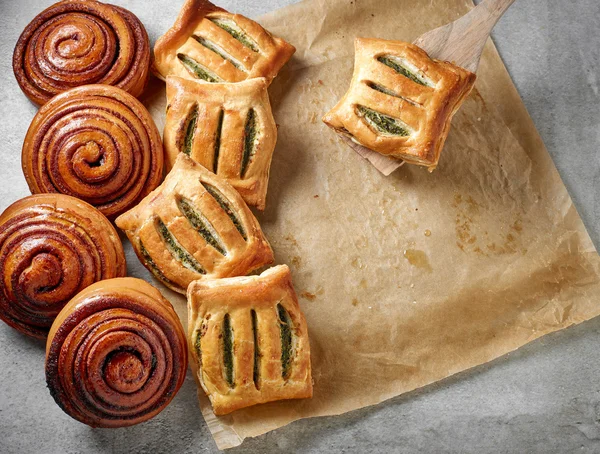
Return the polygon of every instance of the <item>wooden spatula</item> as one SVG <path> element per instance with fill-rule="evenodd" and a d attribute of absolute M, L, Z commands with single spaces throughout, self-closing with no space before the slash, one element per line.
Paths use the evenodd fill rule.
<path fill-rule="evenodd" d="M 494 26 L 504 13 L 515 0 L 484 0 L 468 13 L 454 22 L 427 32 L 413 42 L 426 51 L 430 57 L 440 60 L 452 62 L 472 72 L 476 72 L 484 46 Z M 387 176 L 405 163 L 403 161 L 387 157 L 355 143 L 348 138 L 343 137 L 347 144 L 363 157 L 372 163 L 383 175 Z"/>

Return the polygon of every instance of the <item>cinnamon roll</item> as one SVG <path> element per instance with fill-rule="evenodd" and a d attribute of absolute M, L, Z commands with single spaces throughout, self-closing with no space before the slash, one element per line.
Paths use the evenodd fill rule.
<path fill-rule="evenodd" d="M 92 427 L 121 427 L 134 425 L 154 417 L 168 405 L 183 383 L 187 368 L 187 348 L 184 330 L 172 306 L 154 287 L 142 280 L 133 278 L 119 278 L 96 283 L 75 296 L 63 309 L 51 327 L 46 349 L 46 380 L 51 394 L 59 406 L 72 417 Z"/>
<path fill-rule="evenodd" d="M 67 0 L 56 3 L 43 11 L 25 28 L 17 42 L 13 56 L 13 69 L 19 85 L 28 98 L 35 103 L 41 105 L 57 94 L 74 87 L 89 84 L 104 84 L 117 86 L 137 97 L 141 95 L 148 81 L 151 58 L 148 35 L 143 25 L 134 14 L 123 8 L 90 0 Z"/>
<path fill-rule="evenodd" d="M 0 216 L 0 274 L 2 281 L 0 288 L 0 318 L 10 326 L 30 336 L 45 338 L 55 317 L 67 302 L 80 291 L 95 282 L 126 275 L 126 264 L 123 249 L 116 231 L 109 221 L 98 211 L 86 203 L 71 197 L 59 194 L 44 194 L 24 198 L 11 205 Z"/>
<path fill-rule="evenodd" d="M 25 139 L 22 152 L 22 165 L 26 180 L 32 193 L 62 193 L 82 199 L 98 208 L 103 214 L 112 219 L 136 205 L 140 200 L 159 185 L 163 171 L 163 150 L 160 135 L 148 111 L 138 100 L 121 89 L 105 85 L 90 85 L 72 89 L 55 97 L 41 108 L 32 121 Z"/>

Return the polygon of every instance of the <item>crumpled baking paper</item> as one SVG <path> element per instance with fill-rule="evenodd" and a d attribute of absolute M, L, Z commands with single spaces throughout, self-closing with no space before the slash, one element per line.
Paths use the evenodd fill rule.
<path fill-rule="evenodd" d="M 266 28 L 297 46 L 297 53 L 271 85 L 270 94 L 279 134 L 272 166 L 266 212 L 257 215 L 275 251 L 277 263 L 287 263 L 292 269 L 295 286 L 307 319 L 311 343 L 314 397 L 307 400 L 275 402 L 238 411 L 224 417 L 216 417 L 200 391 L 202 413 L 219 448 L 227 448 L 301 418 L 338 414 L 375 404 L 499 357 L 543 335 L 592 318 L 600 313 L 600 260 L 568 194 L 491 41 L 486 45 L 475 89 L 455 117 L 438 168 L 431 174 L 424 168 L 406 165 L 386 178 L 344 144 L 320 119 L 346 91 L 353 71 L 353 38 L 360 36 L 413 41 L 419 34 L 459 18 L 474 5 L 467 0 L 308 0 L 266 15 L 259 20 Z M 161 82 L 156 81 L 146 101 L 161 131 L 164 125 L 165 100 Z M 187 326 L 185 300 L 174 292 L 164 291 Z"/>

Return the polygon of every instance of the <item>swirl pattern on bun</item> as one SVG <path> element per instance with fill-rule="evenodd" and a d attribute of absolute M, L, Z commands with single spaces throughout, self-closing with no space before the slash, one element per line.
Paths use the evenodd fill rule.
<path fill-rule="evenodd" d="M 117 233 L 109 221 L 98 211 L 86 203 L 71 197 L 59 194 L 44 194 L 24 198 L 16 202 L 5 210 L 0 217 L 0 270 L 2 281 L 0 288 L 0 318 L 12 327 L 28 335 L 39 338 L 45 338 L 55 317 L 71 298 L 88 286 L 100 280 L 126 276 L 126 264 L 123 249 Z"/>
<path fill-rule="evenodd" d="M 32 193 L 62 193 L 82 199 L 94 206 L 110 219 L 128 210 L 159 185 L 163 171 L 163 150 L 160 135 L 148 111 L 137 99 L 120 89 L 105 85 L 90 85 L 72 89 L 55 97 L 41 108 L 32 121 L 25 139 L 22 152 L 22 166 L 27 182 Z"/>
<path fill-rule="evenodd" d="M 154 287 L 142 280 L 133 278 L 119 278 L 96 283 L 75 296 L 60 313 L 50 331 L 46 351 L 46 376 L 48 387 L 57 404 L 70 416 L 93 427 L 121 427 L 133 425 L 152 418 L 166 407 L 180 388 L 185 378 L 188 357 L 186 339 L 181 323 L 172 306 Z"/>
<path fill-rule="evenodd" d="M 141 95 L 148 81 L 151 58 L 148 35 L 143 25 L 134 14 L 123 8 L 90 0 L 65 0 L 52 5 L 35 17 L 22 33 L 16 44 L 13 56 L 13 70 L 21 89 L 32 102 L 42 105 L 55 95 L 74 87 L 90 84 L 104 84 L 117 86 L 137 97 Z"/>

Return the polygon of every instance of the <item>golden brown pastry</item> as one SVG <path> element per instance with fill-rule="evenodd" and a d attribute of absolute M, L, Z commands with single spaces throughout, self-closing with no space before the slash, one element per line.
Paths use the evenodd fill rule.
<path fill-rule="evenodd" d="M 92 427 L 126 427 L 145 421 L 155 416 L 167 406 L 179 390 L 185 378 L 188 356 L 185 333 L 179 319 L 170 303 L 156 289 L 146 282 L 136 278 L 118 278 L 100 282 L 89 287 L 74 297 L 58 315 L 49 333 L 46 349 L 46 379 L 49 390 L 58 405 L 70 416 Z"/>
<path fill-rule="evenodd" d="M 354 72 L 350 88 L 338 104 L 322 120 L 338 132 L 352 139 L 357 143 L 382 154 L 414 164 L 435 168 L 449 130 L 452 117 L 471 90 L 475 81 L 475 74 L 453 64 L 432 59 L 419 47 L 405 42 L 359 38 L 354 42 L 356 51 Z"/>
<path fill-rule="evenodd" d="M 215 415 L 223 415 L 244 407 L 276 400 L 312 397 L 312 386 L 309 342 L 306 321 L 301 311 L 292 285 L 289 268 L 284 265 L 271 268 L 258 276 L 238 277 L 223 279 L 195 281 L 188 287 L 188 337 L 198 381 L 210 399 Z"/>
<path fill-rule="evenodd" d="M 167 94 L 168 106 L 164 135 L 164 143 L 168 171 L 172 167 L 178 154 L 183 152 L 202 165 L 227 180 L 243 197 L 247 204 L 255 206 L 262 211 L 265 207 L 270 165 L 278 131 L 270 107 L 266 78 L 257 78 L 235 83 L 206 84 L 170 75 L 167 79 Z"/>
<path fill-rule="evenodd" d="M 163 175 L 164 156 L 160 135 L 148 111 L 137 99 L 119 88 L 106 85 L 90 85 L 72 89 L 55 97 L 40 109 L 31 123 L 24 142 L 22 153 L 22 166 L 25 177 L 32 193 L 62 193 L 82 199 L 93 205 L 111 220 L 128 210 L 159 185 Z"/>
<path fill-rule="evenodd" d="M 196 279 L 217 278 L 244 275 L 273 262 L 273 253 L 256 219 L 239 194 L 224 180 L 191 159 L 185 153 L 180 153 L 172 169 L 161 186 L 149 195 L 136 207 L 117 218 L 116 225 L 127 234 L 141 263 L 167 286 L 177 292 L 185 294 L 188 284 Z"/>
<path fill-rule="evenodd" d="M 74 87 L 89 84 L 105 84 L 117 86 L 137 97 L 141 95 L 148 81 L 151 55 L 147 32 L 137 17 L 127 9 L 91 0 L 65 0 L 51 6 L 39 14 L 25 29 L 17 42 L 13 56 L 13 69 L 17 80 L 24 93 L 35 103 L 41 105 L 57 94 Z"/>
<path fill-rule="evenodd" d="M 283 40 L 272 35 L 257 23 L 243 16 L 230 13 L 206 0 L 187 0 L 182 9 L 173 27 L 157 41 L 154 50 L 154 69 L 158 77 L 165 80 L 168 75 L 172 75 L 209 82 L 238 82 L 249 78 L 264 77 L 270 82 L 295 52 L 295 48 Z"/>
<path fill-rule="evenodd" d="M 45 338 L 55 317 L 68 301 L 77 293 L 97 281 L 126 276 L 126 264 L 123 249 L 117 233 L 111 223 L 97 210 L 83 201 L 61 194 L 44 194 L 26 197 L 12 204 L 0 215 L 0 274 L 2 281 L 0 288 L 0 318 L 12 327 L 28 335 L 39 338 Z"/>

